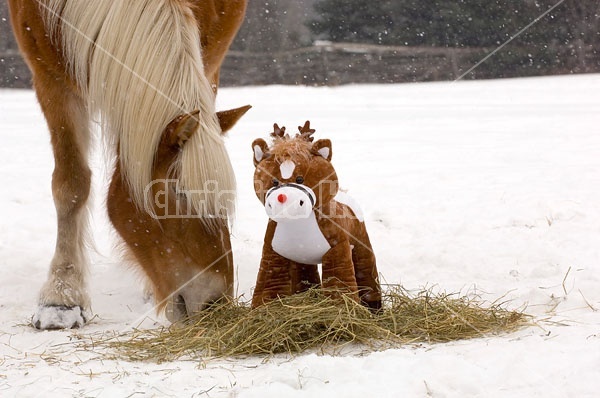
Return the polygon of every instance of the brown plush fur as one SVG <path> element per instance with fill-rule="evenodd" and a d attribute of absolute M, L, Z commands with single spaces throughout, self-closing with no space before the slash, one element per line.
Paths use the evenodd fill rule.
<path fill-rule="evenodd" d="M 256 168 L 254 179 L 255 192 L 259 200 L 265 205 L 267 191 L 277 184 L 294 183 L 301 175 L 304 185 L 312 188 L 316 196 L 314 210 L 319 229 L 331 247 L 322 257 L 322 287 L 352 294 L 365 305 L 375 310 L 381 308 L 381 295 L 375 259 L 364 222 L 359 221 L 350 207 L 334 200 L 339 188 L 337 175 L 331 163 L 331 142 L 327 140 L 319 140 L 313 143 L 311 135 L 299 134 L 292 138 L 279 132 L 271 147 L 262 139 L 255 140 L 252 145 L 255 155 L 254 161 Z M 280 296 L 290 295 L 321 284 L 316 264 L 300 264 L 282 256 L 274 250 L 272 244 L 278 223 L 270 218 L 265 236 L 262 257 L 252 301 L 254 307 Z M 287 179 L 281 176 L 280 166 L 286 160 L 292 160 L 295 165 L 294 173 Z M 309 128 L 308 121 L 304 128 Z"/>
<path fill-rule="evenodd" d="M 62 319 L 61 313 L 77 308 L 84 312 L 90 308 L 90 299 L 85 287 L 87 267 L 84 245 L 86 226 L 86 205 L 90 191 L 91 173 L 88 163 L 89 121 L 94 116 L 89 109 L 88 87 L 82 87 L 90 76 L 102 83 L 102 79 L 70 49 L 92 49 L 99 55 L 104 49 L 95 48 L 90 42 L 98 38 L 70 31 L 70 36 L 63 35 L 71 22 L 57 17 L 55 9 L 62 13 L 66 3 L 79 12 L 68 15 L 75 17 L 85 11 L 85 18 L 97 18 L 96 25 L 101 26 L 103 16 L 95 16 L 96 10 L 135 8 L 145 4 L 162 13 L 161 22 L 172 30 L 158 28 L 150 23 L 144 26 L 138 16 L 113 13 L 113 21 L 123 21 L 117 30 L 104 35 L 104 41 L 114 41 L 123 50 L 123 43 L 133 42 L 132 27 L 136 26 L 137 44 L 144 42 L 143 32 L 151 32 L 155 40 L 168 33 L 181 40 L 169 48 L 138 50 L 147 57 L 162 56 L 174 48 L 186 58 L 187 68 L 178 70 L 187 74 L 185 79 L 179 79 L 177 68 L 168 79 L 181 85 L 173 90 L 179 98 L 168 98 L 174 105 L 195 101 L 191 91 L 207 93 L 202 82 L 206 80 L 209 94 L 202 101 L 200 120 L 206 141 L 222 151 L 219 159 L 208 153 L 202 154 L 206 170 L 220 169 L 223 176 L 231 170 L 224 148 L 214 127 L 219 128 L 214 116 L 214 96 L 208 84 L 212 82 L 212 91 L 216 93 L 221 63 L 243 19 L 247 0 L 147 0 L 143 3 L 115 2 L 107 0 L 90 4 L 91 12 L 84 2 L 75 3 L 71 0 L 8 0 L 13 28 L 21 50 L 32 72 L 34 87 L 50 130 L 55 162 L 52 184 L 52 190 L 57 212 L 58 233 L 55 253 L 47 281 L 41 291 L 39 301 L 40 309 L 34 318 L 35 327 L 47 329 L 82 326 L 85 318 L 72 324 Z M 185 308 L 190 313 L 202 307 L 205 302 L 231 293 L 233 275 L 227 222 L 203 222 L 196 218 L 157 221 L 150 213 L 158 209 L 140 207 L 139 198 L 145 186 L 135 185 L 127 178 L 137 173 L 135 158 L 116 158 L 117 167 L 111 184 L 108 205 L 111 221 L 151 281 L 159 302 L 170 300 L 173 320 L 186 315 Z M 147 172 L 154 178 L 165 178 L 176 161 L 182 164 L 194 154 L 195 149 L 182 150 L 165 144 L 164 139 L 158 146 L 159 153 L 153 168 Z M 178 111 L 184 116 L 165 129 L 171 118 L 156 128 L 159 134 L 151 137 L 157 145 L 162 133 L 167 138 L 174 131 L 193 132 L 194 124 L 178 125 L 193 108 Z M 129 136 L 133 149 L 146 148 L 138 153 L 151 161 L 156 155 L 144 136 Z M 138 66 L 150 76 L 162 77 L 155 70 L 163 71 L 167 65 L 181 66 L 182 59 L 166 59 L 163 64 Z M 108 82 L 119 101 L 129 96 L 125 104 L 136 97 L 115 79 Z M 124 116 L 131 119 L 154 116 L 146 109 L 139 109 Z M 235 123 L 237 111 L 219 121 L 228 128 Z M 43 309 L 53 308 L 59 316 L 44 319 Z M 189 182 L 199 172 L 188 166 L 185 176 Z M 135 83 L 138 90 L 145 90 L 152 85 L 139 79 Z M 131 64 L 137 63 L 136 48 L 130 48 L 126 56 L 132 55 Z M 187 80 L 201 82 L 194 88 L 185 87 Z M 139 98 L 158 97 L 164 93 L 153 92 Z M 123 147 L 121 139 L 112 141 L 115 148 Z M 64 41 L 64 37 L 77 39 L 78 43 Z M 214 164 L 206 163 L 209 156 L 213 156 Z M 81 27 L 92 26 L 80 20 Z M 182 303 L 184 295 L 192 302 Z M 191 155 L 181 158 L 183 151 Z M 234 181 L 231 172 L 227 180 Z M 188 145 L 183 148 L 202 148 Z M 102 113 L 112 109 L 98 109 Z M 199 140 L 197 133 L 192 139 Z"/>

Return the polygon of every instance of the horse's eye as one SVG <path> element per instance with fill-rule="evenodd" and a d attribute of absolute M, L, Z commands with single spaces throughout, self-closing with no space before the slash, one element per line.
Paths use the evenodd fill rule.
<path fill-rule="evenodd" d="M 272 181 L 272 185 L 275 187 L 279 186 L 280 182 L 276 179 L 273 179 Z"/>
<path fill-rule="evenodd" d="M 304 182 L 304 178 L 302 176 L 298 176 L 296 179 L 296 183 L 301 184 L 305 183 Z"/>

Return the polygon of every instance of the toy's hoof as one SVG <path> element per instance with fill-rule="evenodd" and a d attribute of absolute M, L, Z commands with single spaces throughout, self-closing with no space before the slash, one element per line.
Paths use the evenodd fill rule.
<path fill-rule="evenodd" d="M 65 329 L 80 328 L 85 324 L 87 320 L 83 310 L 80 306 L 50 305 L 43 306 L 40 306 L 32 319 L 32 324 L 36 329 L 45 330 L 52 330 Z"/>

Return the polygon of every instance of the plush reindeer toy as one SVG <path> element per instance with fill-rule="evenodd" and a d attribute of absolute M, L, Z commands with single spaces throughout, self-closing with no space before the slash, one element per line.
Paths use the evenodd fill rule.
<path fill-rule="evenodd" d="M 321 139 L 313 143 L 313 130 L 308 120 L 296 136 L 292 137 L 285 133 L 285 128 L 274 124 L 273 143 L 270 147 L 263 139 L 256 139 L 252 144 L 255 165 L 254 184 L 256 195 L 264 205 L 269 218 L 258 277 L 251 305 L 256 307 L 277 297 L 291 295 L 321 284 L 317 266 L 322 263 L 322 287 L 349 294 L 355 299 L 373 310 L 381 308 L 381 295 L 375 258 L 360 210 L 350 197 L 339 191 L 338 178 L 331 163 L 332 149 L 330 139 Z"/>

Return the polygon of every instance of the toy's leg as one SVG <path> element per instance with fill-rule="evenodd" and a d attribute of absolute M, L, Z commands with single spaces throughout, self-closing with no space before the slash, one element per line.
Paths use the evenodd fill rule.
<path fill-rule="evenodd" d="M 290 271 L 291 261 L 272 251 L 263 254 L 252 301 L 252 308 L 266 303 L 281 296 L 288 296 L 292 294 L 292 280 Z"/>
<path fill-rule="evenodd" d="M 303 264 L 292 262 L 291 271 L 292 285 L 293 289 L 293 293 L 298 293 L 303 292 L 311 288 L 320 287 L 321 281 L 318 271 L 318 266 L 309 264 Z"/>
<path fill-rule="evenodd" d="M 263 248 L 262 257 L 252 301 L 252 308 L 255 308 L 272 300 L 280 296 L 288 296 L 292 294 L 292 281 L 290 273 L 291 261 L 281 256 L 272 249 L 272 242 L 277 223 L 269 221 L 266 232 Z"/>
<path fill-rule="evenodd" d="M 339 290 L 342 293 L 349 293 L 354 300 L 358 301 L 358 291 L 352 259 L 351 247 L 348 241 L 344 241 L 332 247 L 323 257 L 322 267 L 323 269 L 323 288 Z"/>
<path fill-rule="evenodd" d="M 354 266 L 356 279 L 359 291 L 360 300 L 362 304 L 373 310 L 378 310 L 382 307 L 381 298 L 381 291 L 379 282 L 375 256 L 369 242 L 368 237 L 361 242 L 356 242 L 352 251 L 352 255 Z"/>

